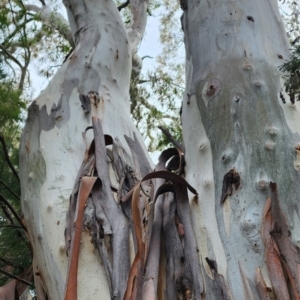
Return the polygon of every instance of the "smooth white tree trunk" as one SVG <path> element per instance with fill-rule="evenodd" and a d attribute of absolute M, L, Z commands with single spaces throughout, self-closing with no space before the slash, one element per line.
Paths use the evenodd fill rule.
<path fill-rule="evenodd" d="M 143 145 L 141 137 L 133 124 L 130 114 L 129 86 L 134 48 L 131 44 L 134 39 L 129 40 L 118 10 L 112 1 L 80 0 L 66 3 L 76 46 L 73 52 L 45 89 L 30 107 L 22 138 L 20 162 L 20 173 L 22 180 L 22 208 L 33 248 L 35 263 L 35 271 L 50 299 L 55 300 L 64 299 L 68 262 L 64 233 L 66 225 L 66 218 L 69 201 L 79 169 L 83 160 L 85 151 L 94 136 L 90 130 L 87 134 L 87 142 L 84 141 L 82 134 L 91 123 L 93 115 L 101 119 L 104 133 L 109 135 L 123 147 L 130 157 L 132 164 L 136 163 L 131 155 L 131 151 L 124 137 L 126 135 Z M 103 265 L 87 231 L 82 236 L 78 278 L 78 299 L 111 299 Z M 81 107 L 80 94 L 89 99 L 90 113 Z M 147 152 L 144 147 L 146 161 L 144 165 L 149 165 Z M 130 259 L 124 254 L 124 264 Z"/>

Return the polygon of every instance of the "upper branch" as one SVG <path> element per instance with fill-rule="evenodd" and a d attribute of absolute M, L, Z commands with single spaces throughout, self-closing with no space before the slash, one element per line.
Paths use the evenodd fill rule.
<path fill-rule="evenodd" d="M 27 4 L 29 5 L 24 5 L 26 10 L 31 11 L 38 13 L 43 24 L 58 31 L 62 36 L 64 36 L 71 46 L 74 47 L 74 42 L 71 30 L 70 29 L 69 22 L 59 13 L 51 10 L 50 6 L 44 5 L 43 7 L 39 7 L 35 5 Z"/>
<path fill-rule="evenodd" d="M 130 3 L 132 17 L 132 21 L 129 27 L 127 27 L 127 31 L 132 52 L 133 62 L 133 70 L 136 75 L 139 74 L 142 67 L 142 62 L 141 58 L 137 56 L 137 47 L 141 41 L 143 37 L 145 31 L 147 18 L 147 14 L 148 0 L 131 0 Z"/>

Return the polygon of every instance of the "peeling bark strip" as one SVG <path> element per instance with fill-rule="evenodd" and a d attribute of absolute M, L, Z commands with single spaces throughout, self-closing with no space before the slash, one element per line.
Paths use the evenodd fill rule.
<path fill-rule="evenodd" d="M 269 292 L 263 277 L 261 273 L 261 269 L 258 267 L 257 266 L 255 273 L 255 281 L 257 290 L 260 297 L 260 299 L 267 300 L 271 300 L 271 298 L 269 294 Z"/>
<path fill-rule="evenodd" d="M 209 266 L 211 270 L 214 277 L 212 283 L 215 299 L 217 299 L 230 300 L 231 298 L 230 294 L 226 285 L 224 278 L 221 274 L 218 273 L 217 262 L 214 260 L 207 257 L 205 259 Z"/>
<path fill-rule="evenodd" d="M 77 300 L 77 274 L 80 239 L 82 226 L 90 230 L 92 242 L 99 253 L 103 263 L 112 298 L 129 300 L 156 299 L 160 289 L 158 281 L 159 271 L 161 240 L 162 231 L 166 241 L 173 236 L 166 248 L 166 256 L 173 259 L 174 268 L 169 265 L 167 276 L 173 279 L 166 283 L 169 298 L 199 299 L 203 293 L 203 285 L 197 245 L 192 226 L 187 189 L 196 194 L 196 190 L 177 174 L 166 170 L 167 162 L 177 157 L 179 162 L 181 150 L 173 148 L 163 151 L 154 172 L 147 174 L 150 167 L 141 153 L 141 148 L 136 139 L 125 137 L 131 148 L 134 160 L 135 169 L 133 168 L 129 158 L 118 140 L 114 142 L 111 136 L 105 135 L 102 130 L 101 120 L 93 117 L 94 139 L 85 154 L 70 200 L 70 205 L 67 217 L 68 222 L 65 233 L 67 253 L 70 253 L 68 277 L 65 300 Z M 134 227 L 135 240 L 137 245 L 137 251 L 131 269 L 129 265 L 129 226 L 131 222 Z M 113 187 L 109 173 L 108 163 L 112 164 L 119 187 Z M 181 162 L 175 169 L 177 173 L 181 172 Z M 136 179 L 147 173 L 138 184 Z M 111 193 L 120 193 L 115 199 Z M 105 145 L 113 145 L 108 150 Z M 82 137 L 86 143 L 85 132 Z M 131 198 L 131 210 L 128 205 Z"/>
<path fill-rule="evenodd" d="M 270 197 L 266 200 L 263 217 L 262 226 L 262 237 L 265 244 L 265 249 L 266 261 L 273 288 L 277 299 L 300 299 L 299 286 L 300 286 L 299 275 L 300 265 L 299 260 L 300 258 L 296 248 L 292 243 L 289 228 L 286 217 L 280 207 L 276 183 L 270 182 Z M 263 288 L 260 283 L 258 286 L 260 293 L 264 293 Z M 257 279 L 258 283 L 262 280 Z M 259 273 L 256 277 L 258 278 Z"/>
<path fill-rule="evenodd" d="M 173 157 L 169 157 L 169 161 L 167 166 L 166 167 L 167 170 L 172 171 L 176 171 L 176 174 L 180 175 L 184 173 L 185 161 L 184 155 L 185 151 L 185 146 L 180 143 L 174 139 L 169 130 L 161 126 L 157 126 L 166 136 L 169 141 L 176 147 L 177 151 L 177 153 L 175 153 Z M 168 162 L 166 161 L 165 161 L 164 165 Z"/>
<path fill-rule="evenodd" d="M 227 197 L 232 195 L 233 189 L 233 184 L 236 190 L 237 190 L 240 184 L 240 176 L 238 172 L 234 169 L 231 169 L 229 172 L 224 175 L 223 182 L 222 192 L 221 199 L 220 203 L 223 204 L 227 198 Z"/>
<path fill-rule="evenodd" d="M 6 300 L 7 299 L 15 300 L 19 300 L 19 296 L 18 294 L 16 284 L 17 286 L 17 281 L 15 280 L 11 280 L 3 286 L 0 287 L 0 299 Z"/>
<path fill-rule="evenodd" d="M 181 263 L 184 264 L 184 269 L 180 277 L 175 277 L 176 281 L 173 281 L 176 291 L 177 297 L 184 299 L 200 299 L 203 292 L 203 282 L 196 241 L 192 227 L 191 220 L 190 210 L 187 192 L 187 188 L 195 194 L 197 194 L 196 190 L 191 187 L 183 178 L 169 171 L 156 171 L 145 176 L 141 181 L 158 178 L 162 178 L 172 182 L 172 183 L 161 185 L 158 189 L 155 196 L 154 203 L 162 193 L 169 192 L 173 192 L 175 195 L 179 220 L 177 225 L 181 224 L 182 230 L 177 229 L 177 234 L 182 237 L 183 241 L 182 242 L 183 254 L 180 258 Z M 144 251 L 138 251 L 131 269 L 130 275 L 130 279 L 127 286 L 126 296 L 125 299 L 138 299 L 136 289 L 139 289 L 138 284 L 138 274 L 140 274 L 140 268 L 143 263 Z M 141 240 L 141 231 L 139 210 L 136 210 L 136 232 L 137 240 Z M 154 295 L 152 294 L 155 289 L 155 285 L 147 283 L 147 280 L 152 278 L 146 278 L 145 283 L 145 292 L 147 292 L 150 300 Z M 138 199 L 137 192 L 138 186 L 134 192 L 136 202 Z M 144 250 L 144 244 L 140 242 L 139 248 Z M 168 288 L 170 294 L 172 293 L 171 288 Z"/>
<path fill-rule="evenodd" d="M 116 146 L 111 136 L 103 134 L 101 123 L 99 119 L 93 118 L 94 139 L 85 154 L 84 160 L 78 174 L 72 194 L 70 198 L 70 205 L 67 217 L 67 225 L 65 233 L 67 253 L 71 252 L 66 297 L 65 299 L 76 299 L 77 273 L 78 260 L 80 236 L 83 225 L 90 230 L 92 238 L 92 242 L 99 253 L 103 263 L 112 297 L 116 299 L 123 299 L 129 270 L 129 246 L 128 239 L 129 229 L 128 222 L 120 207 L 116 202 L 112 195 L 112 185 L 109 175 L 106 145 L 113 145 L 114 157 L 111 158 L 120 183 L 120 193 L 125 189 L 129 190 L 136 180 L 128 178 L 128 170 L 133 168 L 128 163 L 130 158 L 124 159 L 120 152 L 121 146 Z M 81 199 L 81 190 L 85 180 L 94 182 L 89 187 L 89 192 L 84 194 L 84 199 Z M 125 177 L 129 179 L 126 184 L 121 184 Z M 76 219 L 76 230 L 74 234 L 73 223 Z M 83 211 L 87 200 L 87 204 L 83 219 Z M 78 213 L 78 206 L 83 210 Z M 83 137 L 85 141 L 85 133 Z"/>
<path fill-rule="evenodd" d="M 66 289 L 65 300 L 77 300 L 77 280 L 78 262 L 80 246 L 80 241 L 83 224 L 83 217 L 86 201 L 88 197 L 91 192 L 92 188 L 96 181 L 98 177 L 83 177 L 81 181 L 76 209 L 76 213 L 73 228 L 69 263 L 67 284 L 66 285 Z"/>
<path fill-rule="evenodd" d="M 140 184 L 138 184 L 133 193 L 132 200 L 132 215 L 137 243 L 137 252 L 130 271 L 127 286 L 126 292 L 123 300 L 135 299 L 140 299 L 137 298 L 138 288 L 141 292 L 141 285 L 144 267 L 145 244 L 143 240 L 143 232 L 139 206 L 140 192 Z"/>

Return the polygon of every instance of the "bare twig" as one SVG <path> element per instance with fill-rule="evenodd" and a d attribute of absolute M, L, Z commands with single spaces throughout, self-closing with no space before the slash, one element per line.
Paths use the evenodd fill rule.
<path fill-rule="evenodd" d="M 1 201 L 8 207 L 19 223 L 26 232 L 27 230 L 19 215 L 18 214 L 6 198 L 1 194 L 0 195 L 0 201 Z"/>
<path fill-rule="evenodd" d="M 185 149 L 183 145 L 174 139 L 174 137 L 173 137 L 168 129 L 162 126 L 158 126 L 158 127 L 166 136 L 169 141 L 178 149 L 183 153 L 185 153 Z"/>
<path fill-rule="evenodd" d="M 16 264 L 15 263 L 8 260 L 2 257 L 0 257 L 0 261 L 1 261 L 7 265 L 12 266 L 12 267 L 17 268 L 22 271 L 24 271 L 24 267 L 20 265 Z"/>
<path fill-rule="evenodd" d="M 11 170 L 19 182 L 20 182 L 20 180 L 18 174 L 13 165 L 9 157 L 8 153 L 7 148 L 4 137 L 2 133 L 0 133 L 0 141 L 3 147 L 3 148 L 5 159 L 7 162 Z"/>
<path fill-rule="evenodd" d="M 0 273 L 1 273 L 9 277 L 17 280 L 27 285 L 32 286 L 33 286 L 33 283 L 30 282 L 21 278 L 6 271 L 0 268 Z"/>
<path fill-rule="evenodd" d="M 7 57 L 13 61 L 22 69 L 23 67 L 21 63 L 10 53 L 7 51 L 5 47 L 0 44 L 0 48 Z"/>
<path fill-rule="evenodd" d="M 13 226 L 14 222 L 14 221 L 12 217 L 10 212 L 9 212 L 7 208 L 4 204 L 0 206 L 2 207 L 1 208 L 3 212 L 6 217 L 10 222 Z"/>
<path fill-rule="evenodd" d="M 7 186 L 4 182 L 0 180 L 0 184 L 1 184 L 14 196 L 19 200 L 20 200 L 20 197 Z"/>
<path fill-rule="evenodd" d="M 0 228 L 10 228 L 23 229 L 23 227 L 22 226 L 14 225 L 0 225 Z"/>
<path fill-rule="evenodd" d="M 142 61 L 143 60 L 146 58 L 148 58 L 152 59 L 154 58 L 148 55 L 141 57 Z"/>

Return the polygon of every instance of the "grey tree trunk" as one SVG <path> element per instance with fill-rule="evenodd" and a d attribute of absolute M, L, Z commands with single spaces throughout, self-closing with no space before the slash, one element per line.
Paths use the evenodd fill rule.
<path fill-rule="evenodd" d="M 34 271 L 38 299 L 67 299 L 218 299 L 300 299 L 300 238 L 299 201 L 300 140 L 299 105 L 282 102 L 279 66 L 288 56 L 288 46 L 276 1 L 267 0 L 239 1 L 191 1 L 181 4 L 184 10 L 182 21 L 185 36 L 187 88 L 183 101 L 182 120 L 185 148 L 173 141 L 176 148 L 163 151 L 154 173 L 149 174 L 151 167 L 145 148 L 130 118 L 128 90 L 133 60 L 140 67 L 135 51 L 145 26 L 146 2 L 132 1 L 133 23 L 126 33 L 115 5 L 111 1 L 71 0 L 66 2 L 76 47 L 73 52 L 46 89 L 31 105 L 21 142 L 20 171 L 22 186 L 22 207 L 34 253 Z M 192 186 L 179 176 L 185 161 L 185 178 Z"/>
<path fill-rule="evenodd" d="M 186 51 L 186 73 L 187 83 L 182 112 L 182 121 L 184 141 L 186 145 L 186 179 L 199 193 L 199 199 L 190 199 L 194 229 L 197 239 L 206 282 L 206 299 L 300 299 L 300 238 L 299 205 L 300 193 L 299 158 L 300 126 L 299 103 L 293 105 L 285 94 L 286 104 L 281 99 L 282 86 L 278 67 L 289 57 L 288 44 L 276 1 L 271 0 L 243 1 L 188 1 L 183 14 L 182 21 Z"/>

